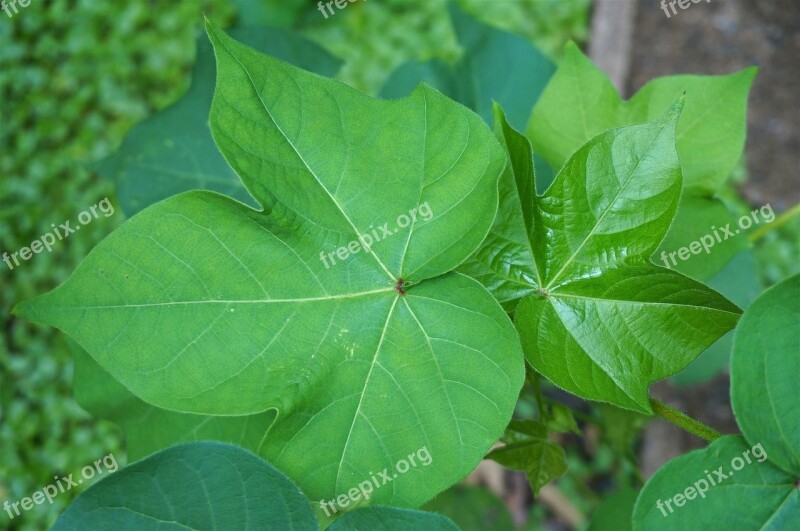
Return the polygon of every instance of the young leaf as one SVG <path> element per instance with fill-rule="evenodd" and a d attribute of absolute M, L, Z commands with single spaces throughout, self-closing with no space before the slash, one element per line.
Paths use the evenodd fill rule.
<path fill-rule="evenodd" d="M 798 383 L 800 379 L 800 275 L 796 275 L 762 293 L 744 313 L 735 334 L 733 353 L 731 359 L 731 402 L 737 421 L 746 439 L 754 444 L 762 444 L 772 463 L 796 477 L 800 477 L 800 412 L 798 408 Z"/>
<path fill-rule="evenodd" d="M 458 527 L 447 517 L 434 513 L 391 507 L 377 506 L 357 510 L 346 513 L 336 520 L 327 530 L 332 531 L 356 531 L 361 530 L 406 531 L 412 529 L 421 529 L 433 531 L 459 531 Z"/>
<path fill-rule="evenodd" d="M 535 369 L 559 386 L 579 396 L 649 413 L 648 384 L 676 373 L 736 324 L 740 310 L 713 290 L 673 270 L 654 266 L 647 259 L 663 238 L 673 218 L 681 188 L 680 169 L 674 144 L 674 128 L 680 108 L 678 103 L 665 117 L 655 123 L 612 130 L 593 138 L 568 160 L 552 185 L 541 198 L 531 194 L 507 205 L 519 204 L 513 215 L 498 216 L 486 242 L 463 268 L 494 291 L 507 308 L 515 295 L 506 279 L 514 280 L 514 289 L 527 282 L 530 291 L 516 306 L 515 320 L 527 357 Z M 509 150 L 522 150 L 510 154 L 515 180 L 506 173 L 500 181 L 501 197 L 514 193 L 513 185 L 530 181 L 529 147 L 497 114 Z M 523 257 L 532 255 L 534 260 L 510 262 L 506 256 Z M 534 200 L 533 213 L 526 213 L 524 204 Z M 527 232 L 527 241 L 519 242 L 522 228 Z"/>
<path fill-rule="evenodd" d="M 248 204 L 255 205 L 239 179 L 227 164 L 214 144 L 208 125 L 208 116 L 212 101 L 215 73 L 213 49 L 204 34 L 198 38 L 196 59 L 190 89 L 177 103 L 135 125 L 117 152 L 98 163 L 97 170 L 101 176 L 113 180 L 116 184 L 117 196 L 125 213 L 129 216 L 158 201 L 179 193 L 195 189 L 213 190 L 230 196 Z M 286 30 L 259 27 L 234 29 L 230 32 L 238 39 L 259 50 L 308 70 L 332 77 L 342 63 L 317 44 Z"/>
<path fill-rule="evenodd" d="M 730 221 L 730 215 L 724 205 L 714 194 L 733 169 L 743 150 L 745 135 L 747 96 L 756 72 L 754 67 L 726 76 L 674 76 L 654 79 L 628 101 L 622 100 L 608 78 L 585 57 L 574 43 L 569 43 L 566 48 L 563 60 L 535 107 L 527 127 L 527 133 L 536 152 L 542 154 L 554 168 L 560 168 L 579 147 L 600 133 L 609 129 L 651 121 L 660 116 L 679 93 L 686 92 L 686 104 L 677 126 L 676 141 L 682 169 L 685 190 L 676 220 L 660 251 L 675 252 L 708 233 L 711 226 L 721 227 Z M 735 238 L 718 244 L 711 254 L 700 259 L 679 261 L 671 267 L 700 279 L 710 278 L 734 255 L 746 246 L 745 240 Z"/>
<path fill-rule="evenodd" d="M 97 246 L 62 287 L 17 308 L 19 315 L 56 325 L 76 339 L 106 371 L 139 398 L 160 408 L 204 415 L 251 415 L 275 409 L 278 416 L 259 452 L 292 477 L 313 500 L 332 499 L 424 448 L 432 459 L 376 490 L 370 502 L 417 506 L 469 473 L 502 432 L 512 412 L 524 375 L 523 357 L 515 331 L 501 307 L 478 282 L 450 271 L 474 251 L 491 226 L 497 207 L 497 180 L 505 162 L 502 150 L 479 117 L 425 86 L 399 101 L 376 101 L 338 82 L 311 74 L 246 48 L 209 23 L 218 62 L 218 81 L 211 113 L 212 132 L 223 153 L 265 211 L 257 211 L 215 193 L 196 191 L 175 196 L 140 212 Z M 382 223 L 390 229 L 365 250 L 324 254 L 359 241 Z"/>
<path fill-rule="evenodd" d="M 756 454 L 741 436 L 723 436 L 704 449 L 693 451 L 671 460 L 653 475 L 642 490 L 636 502 L 633 517 L 633 531 L 689 529 L 734 529 L 742 531 L 796 529 L 800 527 L 800 491 L 795 485 L 796 480 L 776 467 L 760 453 Z"/>
<path fill-rule="evenodd" d="M 503 439 L 506 445 L 492 450 L 487 457 L 508 468 L 525 471 L 534 495 L 538 494 L 540 488 L 564 473 L 567 467 L 566 462 L 566 454 L 560 446 L 548 440 L 546 426 L 535 421 L 511 421 Z"/>
<path fill-rule="evenodd" d="M 235 529 L 244 530 L 267 529 L 317 529 L 317 524 L 307 500 L 296 486 L 278 470 L 245 450 L 227 444 L 204 442 L 179 445 L 155 454 L 109 475 L 78 496 L 51 528 L 55 531 L 81 529 L 113 529 L 122 531 L 148 529 Z"/>

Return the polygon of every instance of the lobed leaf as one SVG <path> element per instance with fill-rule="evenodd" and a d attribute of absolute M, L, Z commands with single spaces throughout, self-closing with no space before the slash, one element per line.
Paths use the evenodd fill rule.
<path fill-rule="evenodd" d="M 506 123 L 502 112 L 497 112 L 496 134 L 504 139 L 511 163 L 499 182 L 504 213 L 498 216 L 485 243 L 461 269 L 484 283 L 508 309 L 515 309 L 515 320 L 526 355 L 534 368 L 559 386 L 579 396 L 646 413 L 650 412 L 647 394 L 649 383 L 679 372 L 699 354 L 734 326 L 741 310 L 713 290 L 673 270 L 655 266 L 647 260 L 666 233 L 675 214 L 681 187 L 680 167 L 674 143 L 674 128 L 681 107 L 678 103 L 660 121 L 603 132 L 578 150 L 567 162 L 543 196 L 535 196 L 530 160 L 531 149 L 526 140 Z"/>
<path fill-rule="evenodd" d="M 497 439 L 511 415 L 524 376 L 523 359 L 516 332 L 500 306 L 479 283 L 451 270 L 476 250 L 489 228 L 497 210 L 497 179 L 504 166 L 504 153 L 480 118 L 425 85 L 400 101 L 376 101 L 338 82 L 311 74 L 244 47 L 210 23 L 207 30 L 216 50 L 218 79 L 211 114 L 212 133 L 225 157 L 264 210 L 260 212 L 213 192 L 189 192 L 167 199 L 137 214 L 96 247 L 61 288 L 17 307 L 18 314 L 55 325 L 70 334 L 109 373 L 135 396 L 158 408 L 186 414 L 229 417 L 274 413 L 277 417 L 258 451 L 294 479 L 313 500 L 330 500 L 424 448 L 432 462 L 416 466 L 376 491 L 367 502 L 416 507 L 469 473 Z M 325 253 L 356 241 L 385 221 L 398 220 L 397 229 L 346 259 Z M 429 220 L 407 216 L 423 204 L 432 212 Z"/>

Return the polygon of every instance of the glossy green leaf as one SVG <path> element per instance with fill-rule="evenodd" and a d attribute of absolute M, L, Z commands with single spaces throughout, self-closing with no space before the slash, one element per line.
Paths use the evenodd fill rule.
<path fill-rule="evenodd" d="M 770 462 L 800 479 L 800 411 L 798 407 L 798 383 L 800 379 L 800 275 L 796 275 L 763 292 L 745 312 L 736 330 L 731 365 L 731 400 L 736 419 L 746 439 L 753 444 L 762 444 L 768 455 Z"/>
<path fill-rule="evenodd" d="M 375 530 L 392 531 L 424 530 L 429 531 L 458 531 L 459 527 L 446 517 L 435 513 L 391 507 L 375 506 L 346 513 L 335 521 L 327 530 L 332 531 L 371 531 Z"/>
<path fill-rule="evenodd" d="M 746 250 L 736 256 L 716 275 L 707 283 L 709 287 L 716 290 L 741 308 L 747 308 L 761 290 L 754 254 L 751 250 Z M 730 330 L 698 357 L 687 367 L 682 371 L 674 376 L 673 380 L 680 385 L 694 385 L 710 379 L 717 375 L 729 363 L 733 342 L 734 331 Z"/>
<path fill-rule="evenodd" d="M 442 493 L 421 508 L 426 511 L 436 512 L 448 517 L 463 531 L 513 531 L 515 527 L 508 509 L 500 499 L 490 491 L 483 487 L 459 484 Z"/>
<path fill-rule="evenodd" d="M 75 362 L 74 395 L 81 407 L 96 417 L 115 421 L 125 433 L 128 460 L 138 460 L 159 450 L 179 443 L 206 440 L 212 440 L 235 444 L 253 452 L 257 453 L 266 432 L 276 417 L 274 410 L 250 415 L 230 417 L 184 413 L 159 408 L 145 402 L 133 394 L 118 382 L 81 348 L 76 346 L 72 350 Z"/>
<path fill-rule="evenodd" d="M 541 487 L 566 472 L 566 454 L 560 446 L 548 440 L 546 427 L 542 424 L 534 421 L 511 421 L 503 439 L 506 445 L 492 450 L 487 457 L 506 467 L 525 472 L 534 494 L 537 495 Z"/>
<path fill-rule="evenodd" d="M 248 204 L 255 205 L 240 180 L 226 162 L 214 144 L 208 124 L 208 116 L 214 90 L 215 69 L 213 49 L 204 34 L 197 40 L 197 55 L 192 77 L 192 84 L 185 96 L 173 105 L 137 124 L 131 131 L 117 152 L 97 165 L 99 174 L 116 182 L 118 198 L 124 211 L 129 216 L 158 201 L 179 193 L 195 189 L 213 190 L 228 195 Z M 313 72 L 329 76 L 335 75 L 341 63 L 320 46 L 292 32 L 273 28 L 254 27 L 234 29 L 231 33 L 239 40 L 259 50 Z"/>
<path fill-rule="evenodd" d="M 726 436 L 718 439 L 705 449 L 693 451 L 670 461 L 653 475 L 642 490 L 634 508 L 633 529 L 644 531 L 686 529 L 735 529 L 739 531 L 775 531 L 800 528 L 800 489 L 796 488 L 794 479 L 763 458 L 765 454 L 749 445 L 741 436 Z"/>
<path fill-rule="evenodd" d="M 726 76 L 694 76 L 686 75 L 658 78 L 648 83 L 628 101 L 622 100 L 608 78 L 583 55 L 576 45 L 571 43 L 567 46 L 563 60 L 535 107 L 527 127 L 527 134 L 536 150 L 555 168 L 560 168 L 577 149 L 596 135 L 609 129 L 651 121 L 660 116 L 678 95 L 685 92 L 686 104 L 678 123 L 675 139 L 683 173 L 685 191 L 676 221 L 659 251 L 674 252 L 709 233 L 711 226 L 721 227 L 731 220 L 724 204 L 713 195 L 732 171 L 742 154 L 746 132 L 747 96 L 756 72 L 754 67 Z M 743 239 L 735 239 L 717 246 L 710 255 L 679 262 L 675 269 L 699 279 L 711 278 L 737 252 L 747 245 Z"/>
<path fill-rule="evenodd" d="M 311 74 L 244 47 L 213 26 L 208 26 L 219 62 L 217 88 L 211 113 L 211 128 L 220 149 L 264 210 L 260 212 L 212 192 L 189 192 L 167 199 L 134 216 L 98 246 L 61 288 L 17 307 L 20 315 L 57 326 L 77 340 L 105 370 L 139 398 L 160 408 L 202 415 L 252 415 L 276 409 L 278 416 L 259 452 L 295 480 L 314 502 L 339 496 L 415 453 L 428 452 L 432 462 L 416 466 L 376 491 L 368 502 L 417 507 L 470 472 L 502 432 L 512 412 L 524 375 L 523 357 L 514 328 L 500 306 L 478 282 L 451 270 L 477 249 L 496 215 L 497 181 L 504 164 L 503 151 L 479 117 L 423 85 L 405 100 L 376 101 L 338 82 Z M 384 225 L 390 233 L 373 241 L 369 249 L 342 259 L 335 251 Z"/>
<path fill-rule="evenodd" d="M 317 523 L 305 497 L 289 479 L 275 468 L 245 450 L 227 444 L 204 442 L 174 446 L 113 473 L 90 487 L 71 504 L 54 525 L 53 530 L 106 529 L 138 531 L 144 529 L 177 530 L 195 529 L 212 530 L 302 530 L 317 529 Z"/>
<path fill-rule="evenodd" d="M 514 201 L 509 199 L 520 182 L 530 182 L 529 146 L 498 116 L 515 179 L 506 171 L 500 182 L 500 197 L 507 211 L 497 218 L 488 238 L 473 257 L 483 266 L 484 275 L 467 270 L 488 287 L 507 308 L 518 293 L 529 290 L 516 307 L 515 320 L 527 357 L 535 369 L 560 387 L 586 399 L 608 402 L 624 408 L 649 413 L 648 384 L 676 373 L 736 324 L 740 310 L 718 293 L 676 271 L 654 265 L 647 260 L 665 235 L 674 216 L 681 188 L 681 174 L 674 142 L 674 129 L 681 105 L 677 104 L 660 121 L 612 130 L 593 138 L 570 158 L 545 194 L 538 197 L 528 192 Z M 531 200 L 535 204 L 529 213 L 524 206 Z M 533 262 L 524 261 L 533 254 Z"/>

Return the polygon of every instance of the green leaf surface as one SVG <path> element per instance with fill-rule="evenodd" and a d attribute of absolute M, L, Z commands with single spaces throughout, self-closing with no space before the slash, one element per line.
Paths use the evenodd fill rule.
<path fill-rule="evenodd" d="M 756 72 L 755 67 L 725 76 L 704 76 L 682 75 L 658 78 L 649 82 L 628 101 L 623 100 L 603 72 L 593 65 L 574 43 L 568 43 L 563 60 L 535 107 L 527 127 L 527 134 L 537 152 L 541 153 L 554 168 L 560 168 L 579 147 L 605 130 L 655 120 L 663 114 L 681 93 L 686 93 L 686 103 L 678 124 L 675 138 L 687 189 L 697 188 L 712 195 L 730 174 L 741 155 L 744 145 L 747 96 Z"/>
<path fill-rule="evenodd" d="M 745 250 L 737 255 L 715 276 L 707 283 L 709 287 L 716 290 L 741 308 L 747 308 L 761 290 L 759 278 L 754 255 L 751 250 Z M 687 367 L 682 371 L 674 376 L 673 380 L 680 385 L 694 385 L 708 380 L 718 374 L 729 363 L 733 344 L 734 331 L 730 330 L 698 357 Z"/>
<path fill-rule="evenodd" d="M 694 194 L 690 191 L 684 191 L 674 220 L 665 238 L 651 259 L 659 265 L 674 269 L 688 276 L 704 282 L 716 277 L 737 254 L 750 248 L 749 240 L 736 227 L 736 219 L 728 209 L 723 201 L 717 198 Z M 724 227 L 733 232 L 734 236 L 730 237 L 722 230 Z"/>
<path fill-rule="evenodd" d="M 676 220 L 659 252 L 675 252 L 708 234 L 712 226 L 720 227 L 731 221 L 725 205 L 714 195 L 720 186 L 731 173 L 742 154 L 746 132 L 746 113 L 748 93 L 756 72 L 754 67 L 726 76 L 699 76 L 683 75 L 658 78 L 648 83 L 628 101 L 623 100 L 606 76 L 586 58 L 575 44 L 569 43 L 561 64 L 534 108 L 526 130 L 536 152 L 541 154 L 555 168 L 560 168 L 576 150 L 599 133 L 610 129 L 651 121 L 661 116 L 679 94 L 686 93 L 686 103 L 677 126 L 675 139 L 683 173 L 684 192 Z M 686 274 L 702 280 L 712 277 L 731 257 L 748 244 L 742 239 L 734 239 L 719 243 L 710 255 L 679 262 L 676 268 Z"/>
<path fill-rule="evenodd" d="M 463 268 L 494 292 L 507 309 L 515 303 L 513 297 L 524 295 L 515 308 L 515 320 L 527 357 L 535 369 L 562 388 L 586 399 L 608 402 L 624 408 L 649 413 L 648 384 L 678 372 L 735 325 L 740 310 L 716 292 L 674 270 L 656 266 L 647 260 L 666 234 L 674 215 L 681 189 L 681 174 L 674 142 L 674 128 L 680 109 L 680 102 L 657 122 L 606 131 L 588 142 L 569 159 L 545 194 L 537 197 L 531 190 L 530 147 L 497 113 L 497 132 L 502 132 L 512 165 L 500 179 L 500 198 L 505 212 L 498 216 L 485 243 Z"/>
<path fill-rule="evenodd" d="M 346 513 L 335 521 L 327 530 L 332 531 L 371 531 L 375 530 L 394 531 L 424 530 L 429 531 L 458 531 L 459 527 L 446 517 L 438 514 L 427 512 L 391 507 L 378 506 L 361 509 Z"/>
<path fill-rule="evenodd" d="M 497 210 L 497 181 L 505 163 L 501 148 L 479 117 L 423 85 L 406 99 L 388 102 L 372 99 L 338 82 L 317 76 L 246 48 L 209 24 L 218 59 L 218 85 L 211 113 L 212 132 L 222 151 L 264 210 L 258 211 L 212 192 L 189 192 L 167 199 L 133 217 L 95 248 L 62 287 L 16 308 L 20 315 L 57 326 L 76 339 L 107 372 L 143 401 L 163 409 L 202 415 L 254 415 L 274 409 L 278 415 L 259 452 L 291 477 L 312 500 L 330 500 L 424 449 L 432 462 L 416 466 L 375 491 L 369 502 L 416 507 L 468 474 L 496 441 L 510 417 L 524 377 L 523 356 L 513 326 L 501 307 L 478 282 L 451 270 L 473 253 L 488 231 Z M 385 223 L 393 232 L 345 258 L 323 260 L 325 252 L 349 245 Z"/>
<path fill-rule="evenodd" d="M 190 89 L 179 101 L 136 125 L 130 132 L 117 152 L 97 164 L 97 171 L 104 177 L 114 181 L 117 188 L 117 196 L 125 213 L 129 216 L 158 201 L 179 193 L 195 189 L 214 190 L 254 206 L 241 181 L 225 161 L 213 141 L 208 124 L 208 116 L 214 90 L 215 69 L 213 48 L 204 34 L 198 38 L 196 59 Z M 231 32 L 236 38 L 258 50 L 289 62 L 307 70 L 330 76 L 337 72 L 341 63 L 320 46 L 291 32 L 274 28 L 255 27 L 235 29 Z"/>
<path fill-rule="evenodd" d="M 547 439 L 547 428 L 542 424 L 535 421 L 519 421 L 515 420 L 510 423 L 503 440 L 507 445 L 492 450 L 487 457 L 508 468 L 524 471 L 530 483 L 533 493 L 537 495 L 541 487 L 563 474 L 567 468 L 565 452 L 561 447 Z"/>
<path fill-rule="evenodd" d="M 138 531 L 144 529 L 175 530 L 260 530 L 317 529 L 317 523 L 305 497 L 287 477 L 270 465 L 245 450 L 227 444 L 204 442 L 175 446 L 121 469 L 92 486 L 78 497 L 59 518 L 52 529 L 56 531 L 82 529 L 106 529 Z"/>
<path fill-rule="evenodd" d="M 123 429 L 126 439 L 127 456 L 130 461 L 138 460 L 159 450 L 179 443 L 206 440 L 212 440 L 235 444 L 255 453 L 259 450 L 263 437 L 275 418 L 275 409 L 251 415 L 229 417 L 183 413 L 159 408 L 145 402 L 133 394 L 117 381 L 80 347 L 74 346 L 72 350 L 75 362 L 74 391 L 75 398 L 81 407 L 96 417 L 114 421 Z"/>
<path fill-rule="evenodd" d="M 757 449 L 755 457 L 752 448 L 741 436 L 725 436 L 718 439 L 705 449 L 693 451 L 670 461 L 653 475 L 642 490 L 634 508 L 633 531 L 689 529 L 735 529 L 739 531 L 775 531 L 800 528 L 800 490 L 795 487 L 795 480 L 766 460 L 759 462 L 758 457 L 763 455 Z"/>
<path fill-rule="evenodd" d="M 482 487 L 459 484 L 442 493 L 421 508 L 426 511 L 439 513 L 451 519 L 462 531 L 482 531 L 486 530 L 499 531 L 513 531 L 515 527 L 508 509 L 502 501 L 488 489 Z"/>
<path fill-rule="evenodd" d="M 731 365 L 731 402 L 737 421 L 746 439 L 754 444 L 762 444 L 771 463 L 800 479 L 800 412 L 798 408 L 798 383 L 800 379 L 800 275 L 795 275 L 762 293 L 745 312 L 736 330 Z"/>

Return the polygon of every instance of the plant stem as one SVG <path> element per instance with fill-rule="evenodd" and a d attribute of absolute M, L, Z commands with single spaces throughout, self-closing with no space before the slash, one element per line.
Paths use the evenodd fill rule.
<path fill-rule="evenodd" d="M 661 417 L 688 432 L 708 442 L 712 442 L 723 435 L 721 433 L 708 426 L 659 401 L 651 397 L 649 402 L 654 412 Z"/>
<path fill-rule="evenodd" d="M 794 217 L 800 215 L 800 204 L 799 203 L 773 220 L 773 222 L 760 227 L 749 235 L 748 238 L 751 242 L 755 242 L 769 232 L 778 228 L 785 224 Z"/>

